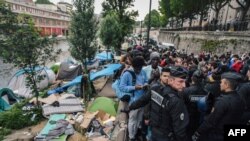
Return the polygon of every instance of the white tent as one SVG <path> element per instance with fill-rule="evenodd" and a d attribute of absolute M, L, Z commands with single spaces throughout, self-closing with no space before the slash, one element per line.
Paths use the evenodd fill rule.
<path fill-rule="evenodd" d="M 19 71 L 15 73 L 15 74 L 11 79 L 9 82 L 8 87 L 9 88 L 13 90 L 13 92 L 19 96 L 27 98 L 29 98 L 33 96 L 31 89 L 26 87 L 26 78 L 25 74 L 23 70 L 19 70 Z M 38 75 L 43 75 L 46 77 L 43 80 L 38 83 L 37 84 L 38 88 L 41 89 L 45 88 L 49 86 L 49 84 L 52 84 L 55 80 L 55 75 L 53 71 L 51 69 L 47 68 L 43 68 L 39 67 L 41 68 L 36 68 L 36 71 L 40 74 Z"/>

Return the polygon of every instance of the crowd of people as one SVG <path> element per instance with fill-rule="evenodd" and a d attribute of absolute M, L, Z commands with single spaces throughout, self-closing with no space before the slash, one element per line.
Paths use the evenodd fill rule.
<path fill-rule="evenodd" d="M 120 79 L 119 87 L 122 97 L 120 98 L 124 103 L 128 103 L 126 110 L 129 116 L 128 123 L 128 131 L 129 141 L 138 140 L 139 134 L 142 140 L 155 141 L 223 141 L 224 135 L 224 126 L 237 124 L 250 125 L 250 53 L 241 55 L 228 52 L 219 56 L 203 52 L 196 55 L 192 53 L 188 54 L 174 50 L 169 50 L 145 49 L 139 45 L 133 48 L 129 48 L 126 54 L 121 58 L 120 63 L 124 65 L 121 70 L 115 77 Z"/>

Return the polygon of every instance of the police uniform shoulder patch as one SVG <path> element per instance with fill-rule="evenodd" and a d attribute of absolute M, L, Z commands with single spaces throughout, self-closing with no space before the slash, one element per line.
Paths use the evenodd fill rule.
<path fill-rule="evenodd" d="M 180 115 L 180 119 L 183 120 L 184 120 L 184 113 L 181 113 Z"/>

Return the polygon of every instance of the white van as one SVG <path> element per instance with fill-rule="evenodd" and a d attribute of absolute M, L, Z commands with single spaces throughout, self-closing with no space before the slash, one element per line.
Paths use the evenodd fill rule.
<path fill-rule="evenodd" d="M 161 42 L 159 42 L 158 48 L 161 49 L 175 50 L 175 45 L 171 43 Z"/>

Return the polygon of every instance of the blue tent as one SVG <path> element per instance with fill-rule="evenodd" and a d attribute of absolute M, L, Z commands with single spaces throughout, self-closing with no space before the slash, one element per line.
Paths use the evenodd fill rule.
<path fill-rule="evenodd" d="M 103 61 L 108 60 L 112 60 L 113 58 L 112 57 L 112 53 L 110 52 L 103 51 L 103 52 L 96 54 L 95 59 L 98 59 Z"/>
<path fill-rule="evenodd" d="M 92 81 L 96 79 L 104 76 L 108 76 L 113 75 L 115 71 L 119 69 L 122 65 L 120 64 L 108 64 L 106 68 L 100 71 L 96 72 L 90 74 L 90 80 Z"/>
<path fill-rule="evenodd" d="M 61 87 L 55 88 L 57 89 L 50 90 L 47 92 L 50 96 L 50 94 L 59 93 L 63 93 L 61 92 L 65 91 L 70 87 L 81 83 L 82 77 L 83 76 L 79 76 L 77 77 L 68 83 Z"/>
<path fill-rule="evenodd" d="M 114 74 L 116 70 L 117 70 L 123 65 L 119 64 L 110 64 L 108 65 L 107 65 L 105 69 L 103 69 L 100 71 L 92 73 L 90 73 L 90 81 L 93 81 L 101 77 L 105 76 L 109 76 Z M 70 87 L 76 85 L 81 84 L 82 76 L 79 76 L 77 77 L 68 83 L 61 87 L 51 90 L 48 91 L 48 94 L 60 93 L 67 90 Z"/>

